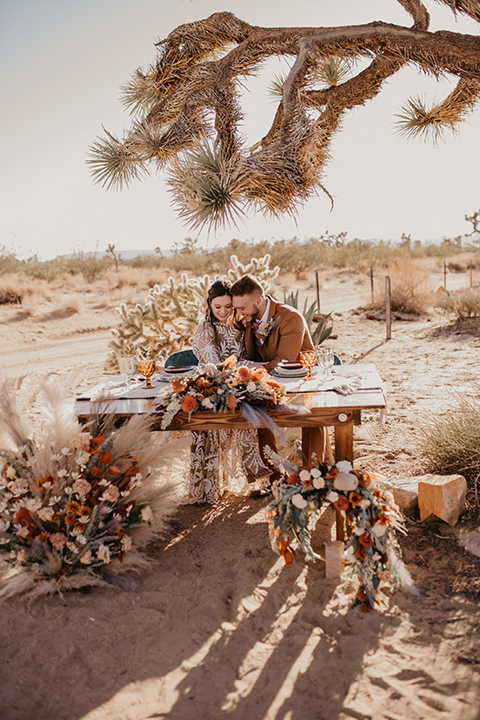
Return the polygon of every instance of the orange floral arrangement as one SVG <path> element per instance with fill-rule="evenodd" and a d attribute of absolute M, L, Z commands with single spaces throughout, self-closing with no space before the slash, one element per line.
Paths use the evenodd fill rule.
<path fill-rule="evenodd" d="M 236 357 L 232 355 L 219 364 L 208 364 L 198 368 L 184 378 L 172 381 L 170 394 L 161 399 L 157 409 L 163 411 L 162 429 L 168 428 L 176 414 L 181 411 L 190 414 L 198 410 L 212 410 L 218 412 L 244 412 L 246 405 L 258 408 L 272 408 L 278 406 L 285 394 L 285 387 L 269 375 L 263 367 L 251 368 L 244 365 L 238 365 Z"/>
<path fill-rule="evenodd" d="M 329 503 L 344 519 L 348 537 L 346 541 L 345 555 L 349 574 L 356 577 L 358 589 L 355 599 L 366 610 L 384 605 L 388 594 L 397 590 L 401 583 L 410 584 L 410 577 L 401 559 L 401 553 L 396 536 L 397 531 L 405 532 L 403 519 L 391 492 L 382 488 L 380 475 L 357 472 L 348 461 L 341 461 L 333 466 L 322 464 L 311 468 L 304 467 L 289 474 L 282 482 L 275 484 L 273 491 L 274 498 L 268 507 L 266 515 L 269 525 L 272 548 L 283 556 L 287 564 L 293 562 L 296 550 L 295 546 L 303 551 L 307 561 L 315 561 L 315 554 L 311 545 L 311 536 L 324 505 Z"/>
<path fill-rule="evenodd" d="M 0 549 L 13 570 L 0 587 L 0 597 L 23 593 L 38 595 L 111 581 L 124 586 L 134 582 L 117 574 L 120 567 L 141 567 L 144 561 L 138 553 L 129 553 L 133 549 L 132 528 L 145 523 L 150 524 L 154 517 L 148 501 L 155 499 L 154 468 L 161 460 L 158 446 L 154 441 L 148 422 L 141 418 L 134 418 L 119 429 L 105 426 L 100 405 L 88 433 L 67 410 L 45 404 L 47 418 L 41 431 L 34 436 L 21 434 L 25 432 L 17 420 L 21 415 L 10 411 L 13 405 L 4 402 L 4 388 L 0 392 L 0 408 L 3 412 L 2 421 L 18 444 L 16 450 L 0 450 Z M 128 563 L 123 562 L 128 553 Z"/>

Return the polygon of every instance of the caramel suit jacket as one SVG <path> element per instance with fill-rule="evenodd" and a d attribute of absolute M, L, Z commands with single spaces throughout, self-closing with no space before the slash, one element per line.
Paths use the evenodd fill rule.
<path fill-rule="evenodd" d="M 245 335 L 245 344 L 247 356 L 249 360 L 266 363 L 265 367 L 270 372 L 281 360 L 298 361 L 300 351 L 313 349 L 313 343 L 304 318 L 298 311 L 287 305 L 277 302 L 270 297 L 270 306 L 267 322 L 274 321 L 274 326 L 262 344 L 249 323 L 246 324 Z"/>

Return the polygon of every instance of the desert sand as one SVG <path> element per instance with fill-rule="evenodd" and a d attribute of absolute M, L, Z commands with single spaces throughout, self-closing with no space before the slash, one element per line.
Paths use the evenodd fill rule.
<path fill-rule="evenodd" d="M 455 529 L 438 520 L 421 523 L 415 515 L 407 520 L 408 535 L 400 539 L 406 564 L 423 595 L 417 597 L 401 591 L 392 597 L 387 611 L 366 613 L 350 606 L 349 583 L 325 579 L 323 562 L 307 566 L 299 556 L 290 567 L 271 551 L 264 517 L 265 499 L 227 496 L 215 506 L 177 506 L 189 444 L 185 437 L 177 462 L 165 470 L 165 478 L 173 481 L 164 534 L 146 547 L 151 566 L 141 574 L 136 592 L 109 586 L 40 598 L 30 604 L 18 597 L 1 604 L 0 717 L 4 720 L 123 720 L 217 718 L 285 720 L 475 720 L 480 717 L 480 558 L 458 545 Z M 382 472 L 391 480 L 423 473 L 419 447 L 422 427 L 437 413 L 446 413 L 458 394 L 478 392 L 479 326 L 473 321 L 457 326 L 435 312 L 426 317 L 393 321 L 392 340 L 385 342 L 385 324 L 368 311 L 354 306 L 368 303 L 367 287 L 352 276 L 339 275 L 322 297 L 328 310 L 335 309 L 333 347 L 345 362 L 374 362 L 385 383 L 389 408 L 383 425 L 377 414 L 365 415 L 355 434 L 356 466 Z M 47 379 L 60 384 L 69 398 L 108 377 L 104 369 L 111 329 L 117 322 L 114 308 L 123 297 L 106 284 L 79 292 L 78 304 L 62 311 L 62 298 L 41 304 L 27 315 L 17 306 L 0 306 L 0 365 L 34 423 L 39 421 L 41 404 L 39 385 Z M 314 536 L 319 549 L 330 538 L 332 518 L 325 514 Z M 461 529 L 478 530 L 478 509 L 469 505 L 460 522 Z"/>

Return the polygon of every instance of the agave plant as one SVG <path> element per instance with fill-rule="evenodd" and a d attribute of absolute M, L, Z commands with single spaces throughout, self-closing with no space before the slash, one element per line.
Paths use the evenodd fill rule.
<path fill-rule="evenodd" d="M 311 335 L 314 345 L 321 345 L 330 336 L 333 330 L 333 324 L 331 318 L 331 313 L 323 316 L 319 319 L 317 313 L 318 309 L 318 305 L 316 300 L 309 305 L 308 298 L 305 298 L 302 313 L 305 319 Z M 284 293 L 284 303 L 299 310 L 299 288 L 295 291 L 292 290 L 289 294 Z"/>

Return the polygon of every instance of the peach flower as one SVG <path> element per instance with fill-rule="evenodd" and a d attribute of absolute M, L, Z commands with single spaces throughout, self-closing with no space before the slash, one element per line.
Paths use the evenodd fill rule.
<path fill-rule="evenodd" d="M 184 412 L 189 413 L 193 412 L 197 406 L 197 400 L 191 395 L 185 395 L 181 400 L 181 408 Z"/>

